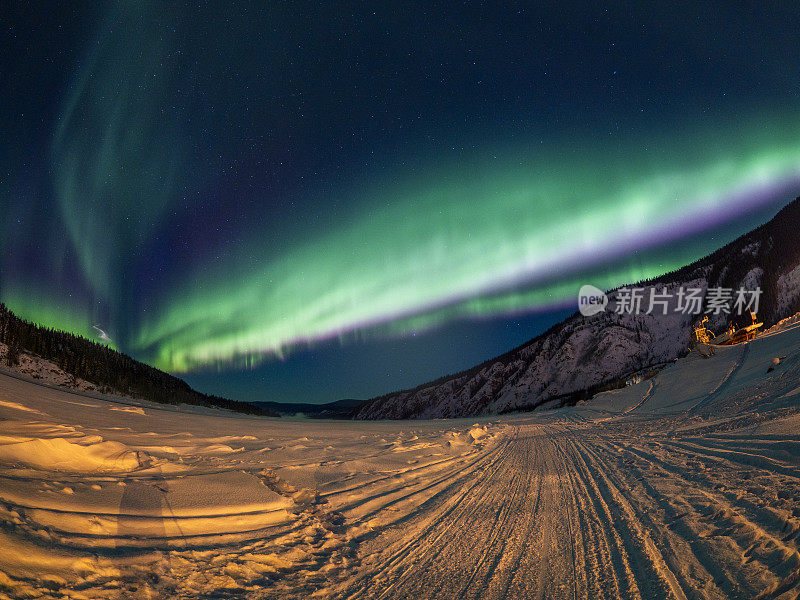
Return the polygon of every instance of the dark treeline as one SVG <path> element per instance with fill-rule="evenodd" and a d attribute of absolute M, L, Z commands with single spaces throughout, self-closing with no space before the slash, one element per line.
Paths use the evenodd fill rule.
<path fill-rule="evenodd" d="M 96 385 L 101 392 L 121 394 L 165 404 L 177 405 L 181 403 L 226 409 L 254 415 L 272 415 L 268 411 L 256 405 L 197 392 L 181 379 L 137 361 L 108 347 L 69 333 L 43 327 L 19 318 L 0 302 L 0 341 L 9 347 L 5 362 L 10 366 L 18 363 L 20 352 L 33 354 L 52 362 L 67 373 Z"/>

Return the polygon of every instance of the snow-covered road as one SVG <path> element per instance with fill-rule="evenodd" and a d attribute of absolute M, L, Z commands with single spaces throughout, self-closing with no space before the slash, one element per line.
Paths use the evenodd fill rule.
<path fill-rule="evenodd" d="M 446 492 L 434 502 L 415 511 L 402 526 L 387 532 L 364 546 L 360 574 L 346 588 L 345 596 L 371 598 L 712 598 L 796 597 L 800 563 L 797 548 L 800 507 L 800 470 L 752 447 L 774 447 L 776 438 L 746 440 L 747 452 L 734 454 L 742 439 L 723 437 L 679 442 L 662 436 L 630 439 L 616 431 L 576 431 L 568 425 L 522 424 L 472 471 L 452 480 Z"/>
<path fill-rule="evenodd" d="M 268 419 L 76 394 L 0 375 L 0 598 L 481 598 L 798 598 L 800 582 L 800 328 L 790 327 L 745 346 L 720 349 L 710 360 L 692 354 L 638 385 L 600 395 L 585 404 L 555 411 L 472 420 L 399 422 L 345 422 Z"/>

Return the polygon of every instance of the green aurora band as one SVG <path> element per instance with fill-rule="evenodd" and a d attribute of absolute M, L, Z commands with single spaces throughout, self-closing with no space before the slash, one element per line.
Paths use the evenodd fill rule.
<path fill-rule="evenodd" d="M 116 35 L 102 34 L 92 48 L 67 95 L 53 140 L 52 157 L 55 190 L 61 217 L 87 282 L 97 300 L 113 306 L 125 305 L 126 299 L 120 279 L 125 277 L 128 262 L 152 236 L 161 216 L 167 211 L 179 194 L 181 176 L 190 168 L 181 150 L 181 102 L 169 97 L 179 85 L 179 66 L 174 48 L 163 35 L 164 26 L 154 11 L 146 11 L 132 2 L 117 4 L 106 22 L 106 30 L 119 30 Z"/>
<path fill-rule="evenodd" d="M 455 318 L 493 316 L 534 310 L 572 300 L 583 282 L 607 288 L 651 277 L 679 267 L 715 248 L 712 242 L 688 252 L 663 252 L 665 245 L 693 231 L 708 229 L 752 207 L 775 187 L 800 180 L 800 139 L 786 121 L 781 128 L 766 128 L 762 122 L 738 135 L 716 135 L 717 148 L 660 140 L 667 151 L 636 154 L 635 148 L 603 160 L 598 155 L 590 163 L 526 161 L 525 167 L 449 171 L 428 181 L 398 186 L 375 202 L 367 194 L 353 203 L 362 209 L 346 224 L 305 240 L 274 257 L 257 240 L 229 254 L 264 257 L 258 268 L 228 260 L 187 273 L 183 285 L 174 285 L 150 319 L 142 324 L 134 345 L 159 367 L 177 372 L 208 365 L 251 364 L 267 357 L 279 357 L 295 346 L 361 332 L 400 334 L 437 325 Z M 637 252 L 637 264 L 625 266 L 624 256 Z M 587 281 L 588 267 L 597 273 Z"/>

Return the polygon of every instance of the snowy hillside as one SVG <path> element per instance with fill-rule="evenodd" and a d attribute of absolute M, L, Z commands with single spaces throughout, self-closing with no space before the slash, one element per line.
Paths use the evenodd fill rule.
<path fill-rule="evenodd" d="M 183 380 L 138 361 L 107 346 L 70 333 L 45 327 L 18 317 L 0 302 L 0 371 L 37 382 L 95 394 L 112 394 L 175 405 L 183 403 L 269 416 L 274 416 L 269 410 L 251 403 L 236 401 L 196 391 Z"/>
<path fill-rule="evenodd" d="M 609 310 L 588 318 L 577 314 L 515 350 L 464 372 L 407 390 L 377 398 L 364 405 L 356 417 L 366 419 L 459 417 L 501 413 L 514 410 L 557 405 L 573 401 L 585 390 L 595 391 L 605 385 L 611 385 L 642 369 L 662 365 L 684 354 L 689 347 L 692 327 L 699 317 L 674 311 L 674 298 L 666 314 L 616 314 L 613 310 L 620 292 L 610 294 Z M 763 291 L 758 317 L 768 326 L 800 309 L 800 238 L 796 233 L 800 225 L 800 198 L 786 207 L 771 221 L 694 264 L 641 285 L 647 299 L 652 291 L 676 293 L 678 288 L 701 288 L 704 294 L 710 288 L 753 289 L 759 285 Z M 728 316 L 724 314 L 712 315 L 709 324 L 713 330 L 725 330 Z"/>

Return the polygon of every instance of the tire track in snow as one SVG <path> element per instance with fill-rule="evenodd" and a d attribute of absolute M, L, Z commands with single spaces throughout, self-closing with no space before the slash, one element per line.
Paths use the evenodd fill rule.
<path fill-rule="evenodd" d="M 497 449 L 482 467 L 482 472 L 471 482 L 455 481 L 419 506 L 412 514 L 402 517 L 402 521 L 389 524 L 375 533 L 375 537 L 388 535 L 387 529 L 392 530 L 397 526 L 411 525 L 412 520 L 422 521 L 414 527 L 409 527 L 406 534 L 389 544 L 383 551 L 367 557 L 361 563 L 371 561 L 378 565 L 374 570 L 367 569 L 355 577 L 355 581 L 350 583 L 339 596 L 349 598 L 370 597 L 391 592 L 395 584 L 386 581 L 387 577 L 400 571 L 419 553 L 419 549 L 426 539 L 442 535 L 452 526 L 458 522 L 457 516 L 469 505 L 463 500 L 472 492 L 488 494 L 488 487 L 482 486 L 483 482 L 502 466 L 502 459 L 509 450 L 511 441 L 507 441 Z"/>
<path fill-rule="evenodd" d="M 726 389 L 735 375 L 740 369 L 746 360 L 749 352 L 749 343 L 744 343 L 742 351 L 739 357 L 716 387 L 709 392 L 706 396 L 689 409 L 690 413 L 694 412 L 699 409 L 707 406 Z"/>
<path fill-rule="evenodd" d="M 605 487 L 609 492 L 612 499 L 616 504 L 633 540 L 633 544 L 627 544 L 629 548 L 638 547 L 642 554 L 639 560 L 639 568 L 654 571 L 657 576 L 666 585 L 671 596 L 678 600 L 686 600 L 686 596 L 673 572 L 669 567 L 660 551 L 656 546 L 649 531 L 621 489 L 626 488 L 615 484 L 613 470 L 598 455 L 594 448 L 588 448 L 583 444 L 579 444 L 596 468 Z M 648 577 L 641 576 L 642 581 Z"/>
<path fill-rule="evenodd" d="M 780 529 L 765 522 L 765 515 L 757 513 L 760 507 L 750 504 L 736 493 L 729 498 L 725 492 L 716 491 L 717 484 L 713 481 L 704 481 L 702 475 L 693 475 L 684 467 L 669 463 L 665 457 L 657 457 L 640 448 L 629 448 L 628 451 L 657 468 L 683 489 L 682 501 L 690 507 L 691 512 L 673 516 L 673 520 L 685 523 L 681 528 L 691 531 L 688 541 L 695 544 L 709 538 L 725 538 L 729 540 L 728 547 L 737 555 L 734 560 L 751 572 L 750 579 L 757 577 L 770 581 L 766 586 L 778 589 L 788 585 L 787 590 L 799 581 L 800 557 L 796 546 L 789 546 L 784 531 L 791 523 L 785 521 Z M 695 555 L 709 572 L 717 577 L 722 576 L 729 581 L 724 587 L 727 594 L 735 595 L 737 589 L 748 590 L 741 597 L 746 598 L 752 596 L 758 584 L 763 589 L 765 584 L 745 580 L 743 569 L 726 573 L 721 557 L 695 550 Z M 687 527 L 691 515 L 691 521 L 701 524 L 702 529 Z M 641 479 L 647 482 L 647 476 L 642 474 Z M 665 505 L 671 505 L 664 497 Z"/>
<path fill-rule="evenodd" d="M 619 499 L 609 498 L 610 481 L 596 475 L 597 460 L 581 454 L 560 428 L 532 427 L 508 442 L 496 462 L 465 487 L 450 487 L 451 497 L 437 506 L 422 507 L 415 518 L 425 524 L 421 527 L 412 526 L 382 553 L 377 549 L 363 565 L 356 584 L 340 590 L 339 598 L 541 598 L 574 599 L 585 597 L 642 599 L 625 542 L 618 532 Z M 684 598 L 679 594 L 663 593 L 661 597 Z"/>

